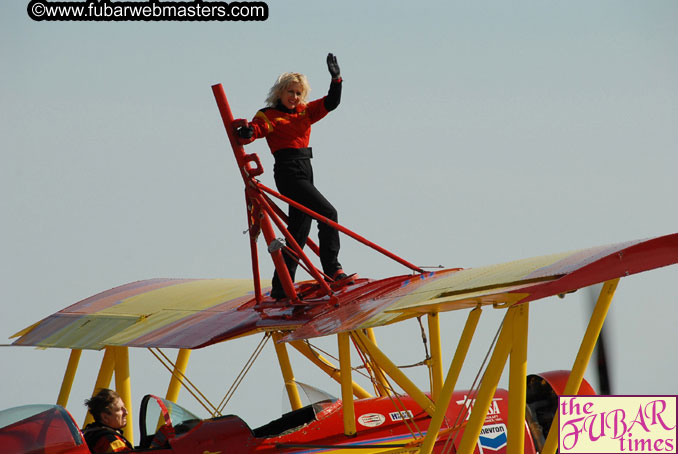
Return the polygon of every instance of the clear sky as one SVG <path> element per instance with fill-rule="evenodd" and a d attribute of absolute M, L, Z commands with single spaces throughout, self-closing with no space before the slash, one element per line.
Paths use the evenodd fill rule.
<path fill-rule="evenodd" d="M 313 2 L 309 0 L 269 0 L 270 16 L 266 22 L 33 22 L 26 13 L 27 0 L 0 1 L 0 179 L 2 310 L 0 333 L 3 338 L 85 297 L 127 282 L 156 277 L 249 277 L 250 265 L 242 187 L 210 87 L 222 82 L 236 117 L 253 117 L 279 72 L 298 71 L 310 77 L 312 98 L 324 96 L 330 83 L 324 56 L 336 53 L 345 79 L 339 109 L 315 126 L 311 140 L 317 184 L 338 209 L 341 223 L 417 264 L 468 267 L 677 232 L 678 220 L 675 198 L 678 191 L 678 3 L 674 1 L 512 1 L 373 1 Z M 622 394 L 677 394 L 678 298 L 671 289 L 678 277 L 677 266 L 622 279 L 608 321 L 615 392 Z M 571 368 L 589 309 L 585 290 L 566 297 L 532 303 L 528 371 Z M 56 400 L 68 352 L 1 347 L 0 408 Z M 283 389 L 270 345 L 226 411 L 241 414 L 253 427 L 280 415 Z M 258 338 L 193 353 L 191 377 L 218 403 L 246 360 Z M 374 278 L 404 273 L 408 270 L 345 238 L 340 257 L 347 271 Z M 420 361 L 424 354 L 416 321 L 401 328 L 376 330 L 380 345 L 397 354 L 399 365 Z M 136 403 L 147 392 L 164 395 L 167 379 L 147 351 L 132 354 L 133 392 Z M 80 422 L 84 414 L 81 403 L 91 390 L 102 353 L 85 352 L 68 407 Z M 502 313 L 489 309 L 459 385 L 470 386 Z M 442 318 L 447 361 L 451 357 L 466 313 L 446 313 Z M 338 388 L 294 357 L 297 379 L 339 395 Z M 247 147 L 261 156 L 266 172 L 262 182 L 272 186 L 272 159 L 263 141 Z M 202 410 L 184 393 L 179 402 L 198 413 Z M 425 372 L 416 371 L 417 382 L 426 388 Z M 318 343 L 333 349 L 335 340 L 326 338 Z"/>

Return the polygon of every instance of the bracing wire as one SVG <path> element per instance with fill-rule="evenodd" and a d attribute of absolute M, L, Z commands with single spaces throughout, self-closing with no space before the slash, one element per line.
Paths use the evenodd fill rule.
<path fill-rule="evenodd" d="M 423 433 L 416 423 L 415 418 L 409 419 L 409 411 L 400 398 L 400 395 L 395 390 L 395 389 L 386 376 L 384 374 L 384 384 L 388 389 L 387 395 L 394 407 L 402 416 L 402 421 L 414 439 L 423 438 Z M 362 350 L 363 352 L 367 352 L 366 348 L 359 337 L 355 338 L 352 334 L 357 350 Z M 415 434 L 416 431 L 419 435 Z"/>
<path fill-rule="evenodd" d="M 358 346 L 354 337 L 350 336 L 356 350 L 363 364 L 369 375 L 369 379 L 373 386 L 376 395 L 380 395 L 380 386 L 383 387 L 386 385 L 380 383 L 377 379 L 375 369 L 377 366 L 371 363 L 363 352 Z M 387 394 L 392 390 L 385 389 Z"/>
<path fill-rule="evenodd" d="M 236 378 L 227 391 L 216 410 L 215 416 L 223 411 L 228 403 L 235 393 L 238 388 L 260 354 L 268 340 L 271 336 L 271 332 L 266 332 L 252 354 L 243 367 Z"/>
<path fill-rule="evenodd" d="M 431 365 L 431 357 L 428 348 L 428 342 L 427 335 L 421 320 L 421 316 L 418 316 L 417 319 L 419 325 L 425 352 L 425 360 L 420 363 L 427 366 L 430 386 L 430 389 L 433 389 L 433 373 Z"/>
<path fill-rule="evenodd" d="M 425 329 L 424 328 L 421 320 L 421 316 L 417 316 L 417 320 L 419 324 L 422 338 L 423 346 L 424 344 L 425 356 L 426 360 L 430 360 L 430 355 L 428 349 L 428 341 Z"/>
<path fill-rule="evenodd" d="M 317 352 L 319 352 L 333 360 L 339 363 L 339 359 L 335 356 L 319 347 L 310 343 L 306 338 L 304 341 L 312 352 L 316 357 L 318 359 L 320 359 Z M 361 375 L 368 380 L 372 378 L 366 373 L 359 370 L 365 367 L 361 366 L 358 366 L 356 367 L 352 367 L 353 371 Z M 334 369 L 338 371 L 338 370 L 335 366 Z"/>
<path fill-rule="evenodd" d="M 453 427 L 459 427 L 461 419 L 465 420 L 471 408 L 471 404 L 469 401 L 473 396 L 477 395 L 478 390 L 484 379 L 485 374 L 487 370 L 487 366 L 488 360 L 497 343 L 500 334 L 503 328 L 508 312 L 508 310 L 499 326 L 484 358 L 479 368 L 471 388 L 462 403 L 462 408 L 454 422 Z M 459 431 L 450 432 L 450 433 L 441 452 L 445 454 L 451 451 L 459 435 Z M 448 442 L 450 445 L 448 448 Z"/>
<path fill-rule="evenodd" d="M 199 390 L 182 372 L 176 370 L 175 364 L 157 347 L 155 353 L 151 347 L 149 350 L 156 358 L 184 387 L 209 414 L 214 414 L 216 408 Z"/>
<path fill-rule="evenodd" d="M 172 360 L 163 352 L 157 347 L 154 352 L 153 348 L 148 349 L 158 360 L 182 385 L 196 400 L 206 411 L 214 417 L 221 415 L 223 410 L 258 357 L 270 336 L 270 333 L 266 333 L 242 369 L 218 406 L 213 405 L 210 401 L 199 389 L 196 385 L 191 382 L 185 374 L 177 370 Z"/>

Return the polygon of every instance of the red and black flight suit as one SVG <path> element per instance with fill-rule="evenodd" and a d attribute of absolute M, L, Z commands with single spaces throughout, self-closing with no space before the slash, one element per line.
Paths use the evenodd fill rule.
<path fill-rule="evenodd" d="M 322 119 L 339 105 L 341 96 L 342 78 L 332 80 L 327 96 L 309 103 L 298 105 L 295 110 L 286 109 L 280 101 L 275 107 L 264 108 L 257 112 L 250 125 L 253 130 L 253 139 L 265 137 L 275 159 L 274 170 L 274 178 L 279 192 L 315 212 L 337 222 L 337 211 L 314 185 L 313 170 L 311 165 L 312 151 L 309 142 L 312 124 Z M 324 273 L 332 277 L 341 267 L 338 261 L 340 243 L 338 231 L 322 222 L 318 222 L 320 259 Z M 288 230 L 300 246 L 304 247 L 310 231 L 312 218 L 296 208 L 289 206 Z M 282 299 L 285 295 L 276 272 L 273 278 L 272 297 Z M 297 265 L 294 258 L 284 253 L 285 262 L 293 282 Z"/>
<path fill-rule="evenodd" d="M 86 442 L 91 452 L 95 454 L 102 453 L 128 452 L 133 450 L 133 446 L 123 435 L 122 430 L 114 429 L 99 422 L 93 422 L 84 429 L 83 434 Z"/>

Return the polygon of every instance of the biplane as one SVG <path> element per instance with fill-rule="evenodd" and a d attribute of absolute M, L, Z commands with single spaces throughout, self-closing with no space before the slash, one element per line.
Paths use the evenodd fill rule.
<path fill-rule="evenodd" d="M 139 406 L 140 439 L 136 450 L 161 454 L 290 453 L 555 453 L 557 449 L 557 396 L 596 393 L 583 377 L 620 278 L 678 263 L 678 234 L 560 253 L 477 268 L 427 271 L 264 186 L 257 178 L 264 170 L 257 154 L 247 154 L 233 132 L 239 121 L 234 119 L 221 84 L 211 87 L 245 186 L 246 213 L 251 251 L 252 279 L 152 279 L 126 284 L 89 297 L 49 316 L 17 333 L 13 345 L 72 350 L 56 405 L 20 407 L 0 412 L 0 445 L 6 453 L 88 453 L 78 425 L 65 409 L 83 349 L 104 352 L 94 389 L 110 386 L 115 374 L 115 387 L 127 407 L 132 409 L 128 348 L 147 348 L 172 374 L 165 398 L 147 394 Z M 262 336 L 261 346 L 272 338 L 291 411 L 260 427 L 252 428 L 239 416 L 226 414 L 222 405 L 206 407 L 210 417 L 202 418 L 176 404 L 180 388 L 201 398 L 185 375 L 191 351 L 245 336 Z M 531 301 L 562 295 L 599 283 L 604 283 L 571 370 L 527 374 L 528 316 Z M 404 274 L 383 279 L 356 277 L 335 282 L 318 269 L 286 230 L 286 216 L 273 199 L 295 207 L 408 268 Z M 425 362 L 430 378 L 430 389 L 422 390 L 378 345 L 376 328 L 425 316 L 429 354 Z M 460 388 L 457 382 L 481 315 L 486 306 L 505 312 L 483 369 L 470 389 Z M 338 398 L 327 395 L 304 406 L 288 350 L 295 349 L 338 383 Z M 447 372 L 443 367 L 440 313 L 453 311 L 467 316 Z M 280 301 L 270 297 L 266 283 L 260 279 L 258 240 L 261 234 L 288 296 Z M 309 339 L 336 335 L 338 365 L 310 345 Z M 293 283 L 284 264 L 283 254 L 291 254 L 312 278 L 308 281 Z M 356 362 L 365 370 L 371 387 L 366 389 L 354 380 Z M 509 389 L 497 389 L 500 378 L 508 364 Z M 178 349 L 175 361 L 160 349 Z M 131 416 L 124 434 L 132 441 Z M 317 254 L 318 247 L 309 239 L 306 247 Z"/>

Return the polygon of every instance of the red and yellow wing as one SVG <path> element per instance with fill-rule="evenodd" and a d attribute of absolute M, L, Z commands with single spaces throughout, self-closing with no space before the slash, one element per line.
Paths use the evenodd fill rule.
<path fill-rule="evenodd" d="M 427 274 L 398 276 L 380 280 L 363 280 L 340 291 L 338 305 L 319 302 L 302 310 L 283 305 L 258 308 L 253 304 L 253 283 L 249 280 L 219 279 L 154 279 L 127 284 L 93 296 L 68 307 L 17 333 L 15 345 L 88 349 L 101 349 L 108 345 L 140 347 L 200 348 L 220 341 L 267 330 L 289 331 L 285 340 L 302 339 L 384 325 L 432 311 L 441 312 L 488 304 L 505 305 L 530 301 L 568 292 L 597 283 L 678 263 L 678 233 L 655 238 L 622 243 L 462 270 L 443 270 Z"/>

